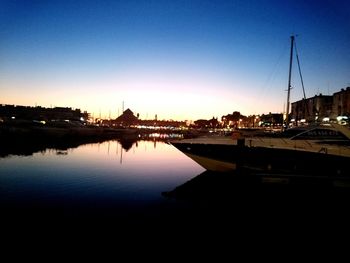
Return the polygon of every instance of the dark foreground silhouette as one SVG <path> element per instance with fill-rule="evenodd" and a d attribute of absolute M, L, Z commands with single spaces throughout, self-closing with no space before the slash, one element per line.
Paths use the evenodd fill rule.
<path fill-rule="evenodd" d="M 27 198 L 23 200 L 1 200 L 1 224 L 9 236 L 18 235 L 30 238 L 34 235 L 42 235 L 50 239 L 56 237 L 72 237 L 81 240 L 92 235 L 121 236 L 139 235 L 143 236 L 159 234 L 164 235 L 168 238 L 191 236 L 196 239 L 204 234 L 233 233 L 245 236 L 262 232 L 269 233 L 276 231 L 280 234 L 289 235 L 302 229 L 316 233 L 322 228 L 322 232 L 340 230 L 345 231 L 349 218 L 348 207 L 350 196 L 348 182 L 332 182 L 328 180 L 299 180 L 290 181 L 259 177 L 247 171 L 242 171 L 236 174 L 218 174 L 205 172 L 171 191 L 162 193 L 164 200 L 158 203 L 135 203 L 131 204 L 89 199 L 72 201 L 68 197 L 64 200 Z"/>

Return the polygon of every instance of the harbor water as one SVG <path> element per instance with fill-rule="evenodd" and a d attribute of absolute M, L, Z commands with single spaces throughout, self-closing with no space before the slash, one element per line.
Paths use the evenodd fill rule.
<path fill-rule="evenodd" d="M 116 140 L 111 140 L 106 142 L 81 145 L 76 148 L 60 149 L 48 149 L 27 155 L 10 155 L 0 158 L 0 198 L 2 206 L 21 207 L 47 207 L 53 209 L 59 208 L 65 212 L 69 210 L 75 211 L 83 207 L 87 210 L 107 207 L 121 213 L 126 209 L 132 209 L 164 202 L 164 197 L 160 194 L 165 191 L 169 191 L 182 184 L 204 171 L 205 170 L 171 145 L 160 141 L 135 141 L 125 145 Z"/>

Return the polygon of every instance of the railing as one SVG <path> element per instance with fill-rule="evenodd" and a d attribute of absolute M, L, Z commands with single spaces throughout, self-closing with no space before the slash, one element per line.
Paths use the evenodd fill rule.
<path fill-rule="evenodd" d="M 324 144 L 311 140 L 292 140 L 280 138 L 250 138 L 246 140 L 245 145 L 249 147 L 266 147 L 271 148 L 288 149 L 292 149 L 302 151 L 318 152 L 319 153 L 339 155 L 350 157 L 350 146 L 342 145 Z"/>

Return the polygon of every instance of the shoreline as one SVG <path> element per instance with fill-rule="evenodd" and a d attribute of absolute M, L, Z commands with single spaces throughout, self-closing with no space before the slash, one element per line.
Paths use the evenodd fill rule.
<path fill-rule="evenodd" d="M 188 131 L 172 131 L 143 130 L 131 128 L 116 128 L 89 126 L 80 126 L 58 127 L 47 126 L 35 124 L 29 125 L 0 125 L 0 142 L 1 146 L 0 151 L 0 158 L 10 155 L 32 155 L 33 153 L 42 151 L 46 149 L 51 149 L 66 150 L 70 148 L 75 148 L 83 144 L 96 143 L 101 143 L 110 140 L 118 140 L 121 144 L 125 143 L 129 145 L 139 140 L 148 140 L 167 141 L 167 138 L 159 137 L 152 137 L 151 135 L 158 132 L 170 134 L 175 134 L 175 133 L 184 138 L 192 138 L 196 136 Z"/>

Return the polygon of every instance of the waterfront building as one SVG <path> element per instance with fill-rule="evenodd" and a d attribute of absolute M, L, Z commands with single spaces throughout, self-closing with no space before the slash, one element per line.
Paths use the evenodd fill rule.
<path fill-rule="evenodd" d="M 350 115 L 350 87 L 345 88 L 347 89 L 340 89 L 342 90 L 333 94 L 333 115 L 331 116 L 332 118 L 336 118 L 339 116 L 345 116 L 349 117 Z"/>
<path fill-rule="evenodd" d="M 335 93 L 332 95 L 324 95 L 320 94 L 310 98 L 300 100 L 292 103 L 291 106 L 291 119 L 293 123 L 297 125 L 301 123 L 319 122 L 330 121 L 338 121 L 338 123 L 340 119 L 348 119 L 350 115 L 350 87 L 347 88 Z"/>
<path fill-rule="evenodd" d="M 119 126 L 128 127 L 132 125 L 136 125 L 138 123 L 138 119 L 130 109 L 128 107 L 128 109 L 124 111 L 122 115 L 121 115 L 113 121 L 113 123 L 115 126 Z"/>
<path fill-rule="evenodd" d="M 297 123 L 300 122 L 310 122 L 322 120 L 326 118 L 329 118 L 332 112 L 333 96 L 319 94 L 313 97 L 305 99 L 300 100 L 292 103 L 291 106 L 291 120 Z"/>
<path fill-rule="evenodd" d="M 86 111 L 82 113 L 80 109 L 74 109 L 66 107 L 61 107 L 47 108 L 38 106 L 34 107 L 17 105 L 0 105 L 0 118 L 5 121 L 17 120 L 32 121 L 43 121 L 47 122 L 56 121 L 68 121 L 85 122 L 89 119 L 89 115 Z"/>

